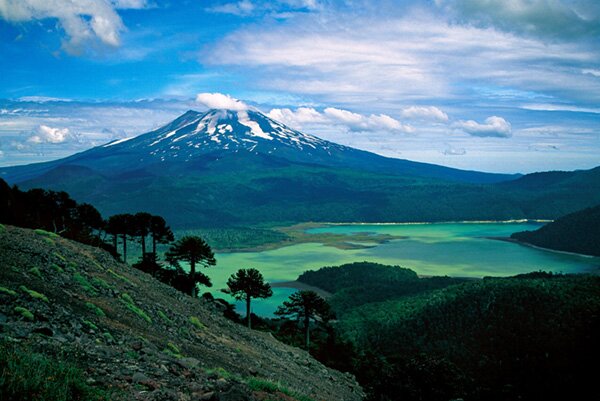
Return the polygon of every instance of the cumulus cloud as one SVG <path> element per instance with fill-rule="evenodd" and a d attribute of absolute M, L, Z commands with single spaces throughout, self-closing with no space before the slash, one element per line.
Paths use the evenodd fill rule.
<path fill-rule="evenodd" d="M 70 132 L 68 128 L 56 128 L 50 127 L 46 125 L 40 125 L 35 131 L 34 135 L 28 138 L 28 142 L 35 144 L 46 143 L 58 144 L 64 142 L 70 138 Z"/>
<path fill-rule="evenodd" d="M 74 53 L 81 52 L 83 45 L 88 42 L 98 39 L 103 44 L 115 47 L 120 46 L 120 34 L 125 28 L 121 19 L 115 9 L 138 9 L 148 7 L 146 0 L 80 0 L 76 1 L 66 0 L 0 0 L 0 17 L 10 22 L 19 23 L 36 20 L 51 19 L 56 19 L 68 38 L 62 45 L 67 52 Z"/>
<path fill-rule="evenodd" d="M 487 117 L 484 123 L 479 123 L 473 120 L 463 121 L 458 121 L 453 125 L 470 135 L 480 137 L 494 137 L 507 138 L 511 136 L 512 132 L 511 124 L 502 117 L 495 116 Z"/>
<path fill-rule="evenodd" d="M 224 109 L 240 111 L 246 110 L 249 108 L 247 104 L 243 102 L 228 95 L 220 93 L 201 93 L 196 96 L 196 102 L 210 109 Z"/>
<path fill-rule="evenodd" d="M 501 30 L 556 38 L 589 37 L 598 37 L 600 33 L 600 3 L 596 0 L 464 0 L 434 0 L 437 6 L 454 14 L 457 20 L 484 26 L 492 26 Z"/>
<path fill-rule="evenodd" d="M 322 113 L 313 108 L 301 107 L 294 111 L 288 108 L 280 109 L 272 109 L 267 115 L 273 119 L 300 130 L 307 125 L 337 125 L 342 126 L 349 131 L 388 131 L 411 132 L 413 131 L 412 127 L 403 124 L 399 121 L 385 114 L 378 114 L 364 115 L 346 110 L 331 107 L 325 108 Z"/>
<path fill-rule="evenodd" d="M 433 106 L 410 106 L 412 107 L 405 108 L 401 111 L 401 115 L 405 118 L 412 119 L 428 120 L 433 121 L 446 122 L 450 119 L 447 114 L 438 108 Z"/>

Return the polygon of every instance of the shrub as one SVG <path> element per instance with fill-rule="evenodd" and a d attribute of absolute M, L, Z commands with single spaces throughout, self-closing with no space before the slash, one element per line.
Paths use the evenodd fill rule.
<path fill-rule="evenodd" d="M 247 384 L 253 391 L 271 393 L 281 393 L 299 401 L 314 401 L 313 399 L 297 392 L 291 390 L 283 386 L 279 383 L 277 383 L 267 380 L 256 378 L 251 378 L 247 380 Z"/>
<path fill-rule="evenodd" d="M 25 308 L 24 307 L 16 306 L 14 309 L 15 312 L 18 313 L 24 318 L 28 320 L 34 320 L 34 316 L 32 312 Z"/>
<path fill-rule="evenodd" d="M 33 298 L 41 300 L 47 303 L 49 302 L 48 298 L 43 294 L 33 290 L 28 289 L 26 286 L 23 285 L 19 287 L 20 290 L 26 293 Z"/>
<path fill-rule="evenodd" d="M 201 329 L 201 330 L 206 328 L 206 326 L 196 317 L 195 316 L 191 316 L 189 319 L 190 323 L 196 327 L 196 328 Z"/>
<path fill-rule="evenodd" d="M 14 344 L 0 343 L 0 399 L 30 401 L 36 400 L 53 401 L 105 401 L 112 399 L 111 395 L 102 390 L 91 387 L 86 383 L 86 379 L 82 372 L 73 365 L 67 362 L 51 358 Z"/>
<path fill-rule="evenodd" d="M 101 308 L 94 304 L 90 302 L 86 302 L 86 307 L 92 311 L 98 316 L 102 317 L 106 316 L 104 312 Z"/>
<path fill-rule="evenodd" d="M 149 323 L 152 323 L 152 319 L 140 308 L 136 306 L 133 300 L 129 294 L 125 293 L 121 295 L 121 299 L 127 308 L 138 316 L 143 319 Z"/>
<path fill-rule="evenodd" d="M 73 279 L 82 287 L 85 292 L 92 296 L 97 296 L 98 294 L 97 289 L 82 275 L 78 272 L 77 272 L 73 274 Z"/>
<path fill-rule="evenodd" d="M 0 293 L 3 293 L 8 295 L 15 296 L 18 294 L 13 290 L 3 287 L 0 286 Z"/>

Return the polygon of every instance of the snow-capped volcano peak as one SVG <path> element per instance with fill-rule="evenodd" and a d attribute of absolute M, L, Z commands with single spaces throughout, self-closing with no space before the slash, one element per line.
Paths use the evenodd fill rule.
<path fill-rule="evenodd" d="M 188 160 L 199 154 L 225 150 L 233 152 L 243 151 L 276 155 L 283 152 L 288 157 L 290 151 L 300 151 L 308 157 L 330 155 L 333 149 L 340 151 L 348 148 L 292 129 L 255 110 L 234 110 L 214 109 L 203 113 L 190 110 L 170 123 L 156 130 L 132 139 L 112 142 L 103 146 L 115 149 L 127 149 L 145 153 L 151 157 L 157 157 L 163 160 L 176 157 Z"/>

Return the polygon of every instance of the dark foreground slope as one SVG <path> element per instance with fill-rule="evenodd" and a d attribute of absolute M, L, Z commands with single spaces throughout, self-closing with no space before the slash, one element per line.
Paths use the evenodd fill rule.
<path fill-rule="evenodd" d="M 43 232 L 0 225 L 0 345 L 13 344 L 70 361 L 81 369 L 89 385 L 114 392 L 109 399 L 146 400 L 333 400 L 360 400 L 363 393 L 352 377 L 327 368 L 314 360 L 305 352 L 282 344 L 267 334 L 248 330 L 225 319 L 213 303 L 188 297 L 123 264 L 115 262 L 108 253 Z M 274 391 L 277 386 L 292 397 Z M 6 368 L 2 361 L 0 372 Z"/>
<path fill-rule="evenodd" d="M 600 256 L 600 205 L 569 214 L 534 231 L 525 231 L 512 234 L 511 238 L 523 242 L 550 249 L 596 256 Z"/>

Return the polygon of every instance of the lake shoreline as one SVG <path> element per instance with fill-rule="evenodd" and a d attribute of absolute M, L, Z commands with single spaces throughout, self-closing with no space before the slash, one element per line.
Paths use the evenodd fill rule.
<path fill-rule="evenodd" d="M 290 288 L 302 291 L 302 290 L 313 291 L 323 298 L 326 299 L 332 296 L 333 294 L 329 292 L 318 287 L 314 286 L 295 280 L 291 281 L 279 282 L 270 282 L 271 287 L 276 288 Z"/>
<path fill-rule="evenodd" d="M 555 253 L 577 256 L 594 259 L 595 258 L 600 258 L 594 255 L 583 254 L 579 253 L 559 250 L 548 248 L 543 247 L 526 242 L 522 241 L 509 237 L 482 237 L 482 238 L 513 243 L 532 248 L 540 250 L 547 251 Z"/>

